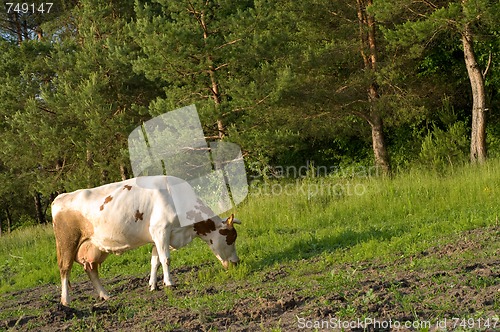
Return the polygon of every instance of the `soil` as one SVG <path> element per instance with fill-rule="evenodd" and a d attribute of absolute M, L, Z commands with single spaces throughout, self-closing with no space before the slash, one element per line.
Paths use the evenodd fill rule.
<path fill-rule="evenodd" d="M 311 288 L 310 295 L 303 289 L 290 287 L 285 283 L 280 287 L 280 280 L 287 277 L 289 272 L 285 269 L 276 269 L 264 275 L 259 286 L 247 284 L 250 296 L 238 298 L 233 308 L 212 311 L 185 309 L 170 305 L 164 298 L 170 295 L 162 291 L 152 292 L 147 291 L 148 277 L 120 277 L 105 281 L 105 287 L 117 295 L 111 300 L 103 302 L 94 299 L 91 283 L 87 281 L 73 284 L 72 294 L 74 302 L 79 305 L 70 308 L 59 305 L 59 287 L 55 285 L 45 285 L 35 288 L 0 295 L 0 309 L 12 313 L 8 319 L 0 320 L 0 331 L 72 331 L 76 330 L 123 331 L 256 331 L 339 330 L 343 327 L 345 331 L 414 331 L 466 330 L 495 331 L 500 329 L 500 259 L 497 254 L 500 235 L 500 225 L 464 232 L 451 242 L 428 249 L 413 257 L 401 258 L 400 262 L 386 266 L 369 262 L 360 263 L 355 266 L 346 264 L 333 267 L 333 271 L 352 271 L 357 277 L 343 290 L 326 294 L 319 292 L 320 284 Z M 227 285 L 215 285 L 204 290 L 202 295 L 215 296 L 222 291 L 231 291 L 246 286 L 241 282 Z M 171 294 L 181 297 L 190 295 L 189 285 L 172 289 Z M 404 322 L 427 322 L 431 323 L 425 328 L 405 327 Z M 410 268 L 412 260 L 416 262 L 430 262 L 434 260 L 439 263 Z M 192 270 L 180 268 L 172 272 L 180 278 Z M 451 262 L 452 268 L 440 268 L 440 261 Z M 272 285 L 272 291 L 268 291 L 265 285 Z"/>

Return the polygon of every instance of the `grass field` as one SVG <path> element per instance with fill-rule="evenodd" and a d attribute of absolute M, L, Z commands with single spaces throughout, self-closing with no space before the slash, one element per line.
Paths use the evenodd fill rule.
<path fill-rule="evenodd" d="M 500 198 L 500 161 L 491 161 L 483 166 L 468 166 L 448 171 L 444 176 L 421 171 L 413 171 L 390 178 L 371 177 L 360 169 L 336 177 L 310 177 L 297 180 L 284 179 L 254 188 L 247 200 L 234 211 L 243 224 L 238 227 L 237 249 L 242 263 L 226 273 L 206 245 L 199 240 L 172 254 L 173 278 L 180 286 L 174 290 L 167 290 L 163 306 L 192 313 L 197 320 L 208 326 L 237 305 L 253 306 L 271 298 L 295 315 L 295 325 L 300 317 L 323 317 L 332 316 L 350 319 L 368 316 L 383 317 L 384 297 L 377 291 L 384 290 L 404 318 L 440 318 L 454 305 L 451 300 L 433 298 L 425 309 L 437 313 L 432 317 L 421 317 L 425 311 L 417 310 L 433 294 L 415 289 L 409 294 L 403 292 L 401 283 L 377 284 L 388 278 L 395 278 L 402 273 L 412 273 L 416 285 L 429 277 L 437 285 L 450 282 L 446 279 L 447 271 L 457 271 L 459 265 L 465 269 L 481 259 L 495 260 L 498 252 L 498 218 Z M 17 231 L 0 239 L 0 292 L 5 296 L 24 289 L 59 283 L 52 230 L 49 225 Z M 109 307 L 127 298 L 126 282 L 138 283 L 137 288 L 146 291 L 151 247 L 146 246 L 119 256 L 110 256 L 101 268 L 102 279 L 114 281 L 106 286 L 116 297 L 109 301 Z M 490 273 L 481 280 L 465 280 L 468 287 L 472 283 L 480 290 L 500 284 L 498 265 L 488 266 Z M 484 311 L 478 310 L 466 315 L 497 319 L 500 311 L 500 292 L 496 292 Z M 93 314 L 79 316 L 73 313 L 71 327 L 85 329 L 99 321 L 94 310 Z M 126 319 L 147 316 L 145 310 L 130 306 L 117 309 L 117 304 L 112 308 Z M 12 306 L 0 311 L 0 320 L 12 322 L 20 313 Z M 73 283 L 89 284 L 80 266 L 75 265 L 72 274 Z M 286 324 L 276 315 L 274 324 L 262 323 L 262 329 L 281 331 Z M 444 255 L 439 249 L 458 243 L 470 243 L 470 248 L 452 249 Z M 72 307 L 84 306 L 96 300 L 85 297 L 74 301 Z M 362 288 L 368 274 L 380 276 L 366 289 Z M 167 324 L 167 329 L 188 328 L 180 322 Z M 47 294 L 45 300 L 50 303 L 58 300 L 59 294 Z M 488 243 L 478 248 L 473 245 L 486 236 Z M 362 293 L 350 294 L 354 289 L 364 289 Z M 434 276 L 432 271 L 440 271 L 446 275 Z M 311 308 L 304 304 L 310 302 L 318 304 Z M 30 315 L 40 314 L 35 308 Z M 342 296 L 341 301 L 330 295 Z M 212 325 L 215 331 L 221 325 Z M 457 272 L 453 279 L 464 273 Z M 321 308 L 331 308 L 323 313 Z"/>

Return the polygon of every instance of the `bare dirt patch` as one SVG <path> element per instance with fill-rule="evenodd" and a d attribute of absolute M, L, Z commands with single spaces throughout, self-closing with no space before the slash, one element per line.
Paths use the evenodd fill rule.
<path fill-rule="evenodd" d="M 291 331 L 317 323 L 336 320 L 351 321 L 364 317 L 385 321 L 433 321 L 432 330 L 436 330 L 435 323 L 447 319 L 448 328 L 453 330 L 454 318 L 492 319 L 491 323 L 500 316 L 500 259 L 497 254 L 499 249 L 500 227 L 496 226 L 474 230 L 457 235 L 453 241 L 430 248 L 416 255 L 388 265 L 365 262 L 355 266 L 346 264 L 332 267 L 329 271 L 347 271 L 355 277 L 342 290 L 328 293 L 320 292 L 322 284 L 312 284 L 301 287 L 291 287 L 285 281 L 290 278 L 289 269 L 279 268 L 263 274 L 259 285 L 242 281 L 223 285 L 215 284 L 193 294 L 189 285 L 182 285 L 170 291 L 148 292 L 147 287 L 148 277 L 118 277 L 106 281 L 105 287 L 117 295 L 107 302 L 96 302 L 90 282 L 74 283 L 72 292 L 74 304 L 70 309 L 59 305 L 59 286 L 49 285 L 0 295 L 0 330 L 25 331 L 65 331 L 82 330 L 105 331 L 207 331 L 211 330 L 254 331 L 276 329 Z M 179 299 L 197 296 L 217 299 L 221 292 L 231 292 L 241 294 L 233 299 L 230 308 L 218 309 L 190 309 L 168 301 L 169 295 Z M 409 330 L 372 324 L 365 326 L 367 331 Z M 173 272 L 182 280 L 182 273 L 192 273 L 194 268 L 179 268 Z M 476 330 L 491 331 L 500 329 L 500 320 L 494 328 L 476 326 Z M 332 325 L 324 325 L 317 330 L 332 330 Z M 350 327 L 345 329 L 355 331 L 363 329 Z M 321 277 L 317 272 L 313 277 Z M 435 264 L 428 263 L 435 260 Z"/>

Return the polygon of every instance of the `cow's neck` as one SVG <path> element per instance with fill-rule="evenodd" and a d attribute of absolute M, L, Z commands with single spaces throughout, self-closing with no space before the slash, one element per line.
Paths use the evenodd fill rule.
<path fill-rule="evenodd" d="M 199 222 L 195 223 L 191 226 L 180 227 L 172 229 L 171 240 L 170 246 L 175 249 L 178 249 L 190 243 L 195 237 L 199 237 L 208 244 L 210 245 L 211 238 L 212 238 L 217 228 L 219 228 L 222 221 L 218 216 Z"/>
<path fill-rule="evenodd" d="M 195 235 L 191 227 L 178 227 L 172 229 L 170 240 L 170 246 L 175 249 L 179 249 L 185 246 L 190 243 L 195 236 Z"/>
<path fill-rule="evenodd" d="M 219 216 L 215 216 L 211 218 L 204 221 L 198 222 L 194 224 L 193 225 L 194 234 L 209 244 L 211 244 L 208 242 L 210 242 L 214 232 L 219 228 L 222 221 Z"/>

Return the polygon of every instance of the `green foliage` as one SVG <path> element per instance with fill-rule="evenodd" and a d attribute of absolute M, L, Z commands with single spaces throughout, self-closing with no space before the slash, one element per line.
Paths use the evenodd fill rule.
<path fill-rule="evenodd" d="M 267 129 L 268 124 L 262 122 L 265 113 L 255 106 L 264 101 L 271 104 L 280 93 L 283 80 L 286 80 L 286 70 L 275 66 L 281 56 L 279 52 L 283 33 L 268 33 L 269 25 L 276 24 L 270 17 L 274 4 L 266 2 L 241 1 L 236 4 L 225 1 L 181 1 L 173 3 L 168 1 L 158 1 L 151 4 L 137 1 L 135 7 L 138 19 L 128 25 L 129 33 L 142 50 L 140 56 L 132 62 L 134 70 L 138 73 L 143 73 L 148 79 L 160 82 L 165 92 L 164 102 L 156 101 L 148 111 L 154 116 L 195 102 L 207 136 L 217 137 L 221 128 L 226 135 L 235 127 L 242 131 L 256 131 L 247 135 L 249 137 Z M 258 128 L 253 128 L 257 124 Z"/>
<path fill-rule="evenodd" d="M 500 155 L 500 128 L 497 126 L 489 126 L 487 129 L 487 134 L 488 152 L 490 157 L 495 158 L 499 157 Z"/>
<path fill-rule="evenodd" d="M 155 84 L 132 72 L 130 60 L 137 48 L 126 39 L 126 35 L 118 33 L 132 13 L 118 6 L 105 5 L 90 0 L 70 9 L 77 19 L 71 23 L 62 20 L 54 31 L 44 30 L 46 39 L 39 41 L 27 40 L 18 45 L 0 39 L 1 47 L 6 51 L 2 53 L 2 65 L 6 73 L 0 80 L 0 95 L 4 97 L 0 102 L 1 130 L 0 141 L 3 147 L 0 162 L 0 167 L 12 174 L 15 180 L 7 182 L 3 193 L 15 193 L 18 200 L 32 196 L 34 192 L 40 192 L 46 206 L 53 193 L 97 185 L 120 178 L 120 166 L 128 168 L 128 159 L 125 151 L 128 133 L 140 122 L 141 116 L 131 110 L 147 104 L 152 96 L 156 96 L 159 92 Z M 19 211 L 16 204 L 3 194 L 0 199 L 4 206 L 15 208 L 14 214 L 34 214 L 26 203 L 24 211 Z M 69 29 L 63 38 L 60 29 Z"/>
<path fill-rule="evenodd" d="M 421 164 L 428 168 L 438 172 L 461 165 L 467 162 L 469 142 L 467 138 L 469 133 L 466 122 L 458 119 L 460 112 L 456 112 L 451 102 L 451 98 L 446 97 L 442 99 L 443 105 L 434 115 L 434 120 L 432 123 L 432 130 L 428 131 L 426 136 L 422 135 L 422 142 L 419 156 Z"/>
<path fill-rule="evenodd" d="M 435 127 L 432 132 L 427 135 L 423 140 L 420 155 L 421 162 L 432 169 L 440 171 L 446 169 L 446 166 L 455 166 L 464 164 L 467 160 L 468 145 L 466 124 L 462 122 L 455 122 L 445 130 Z"/>

